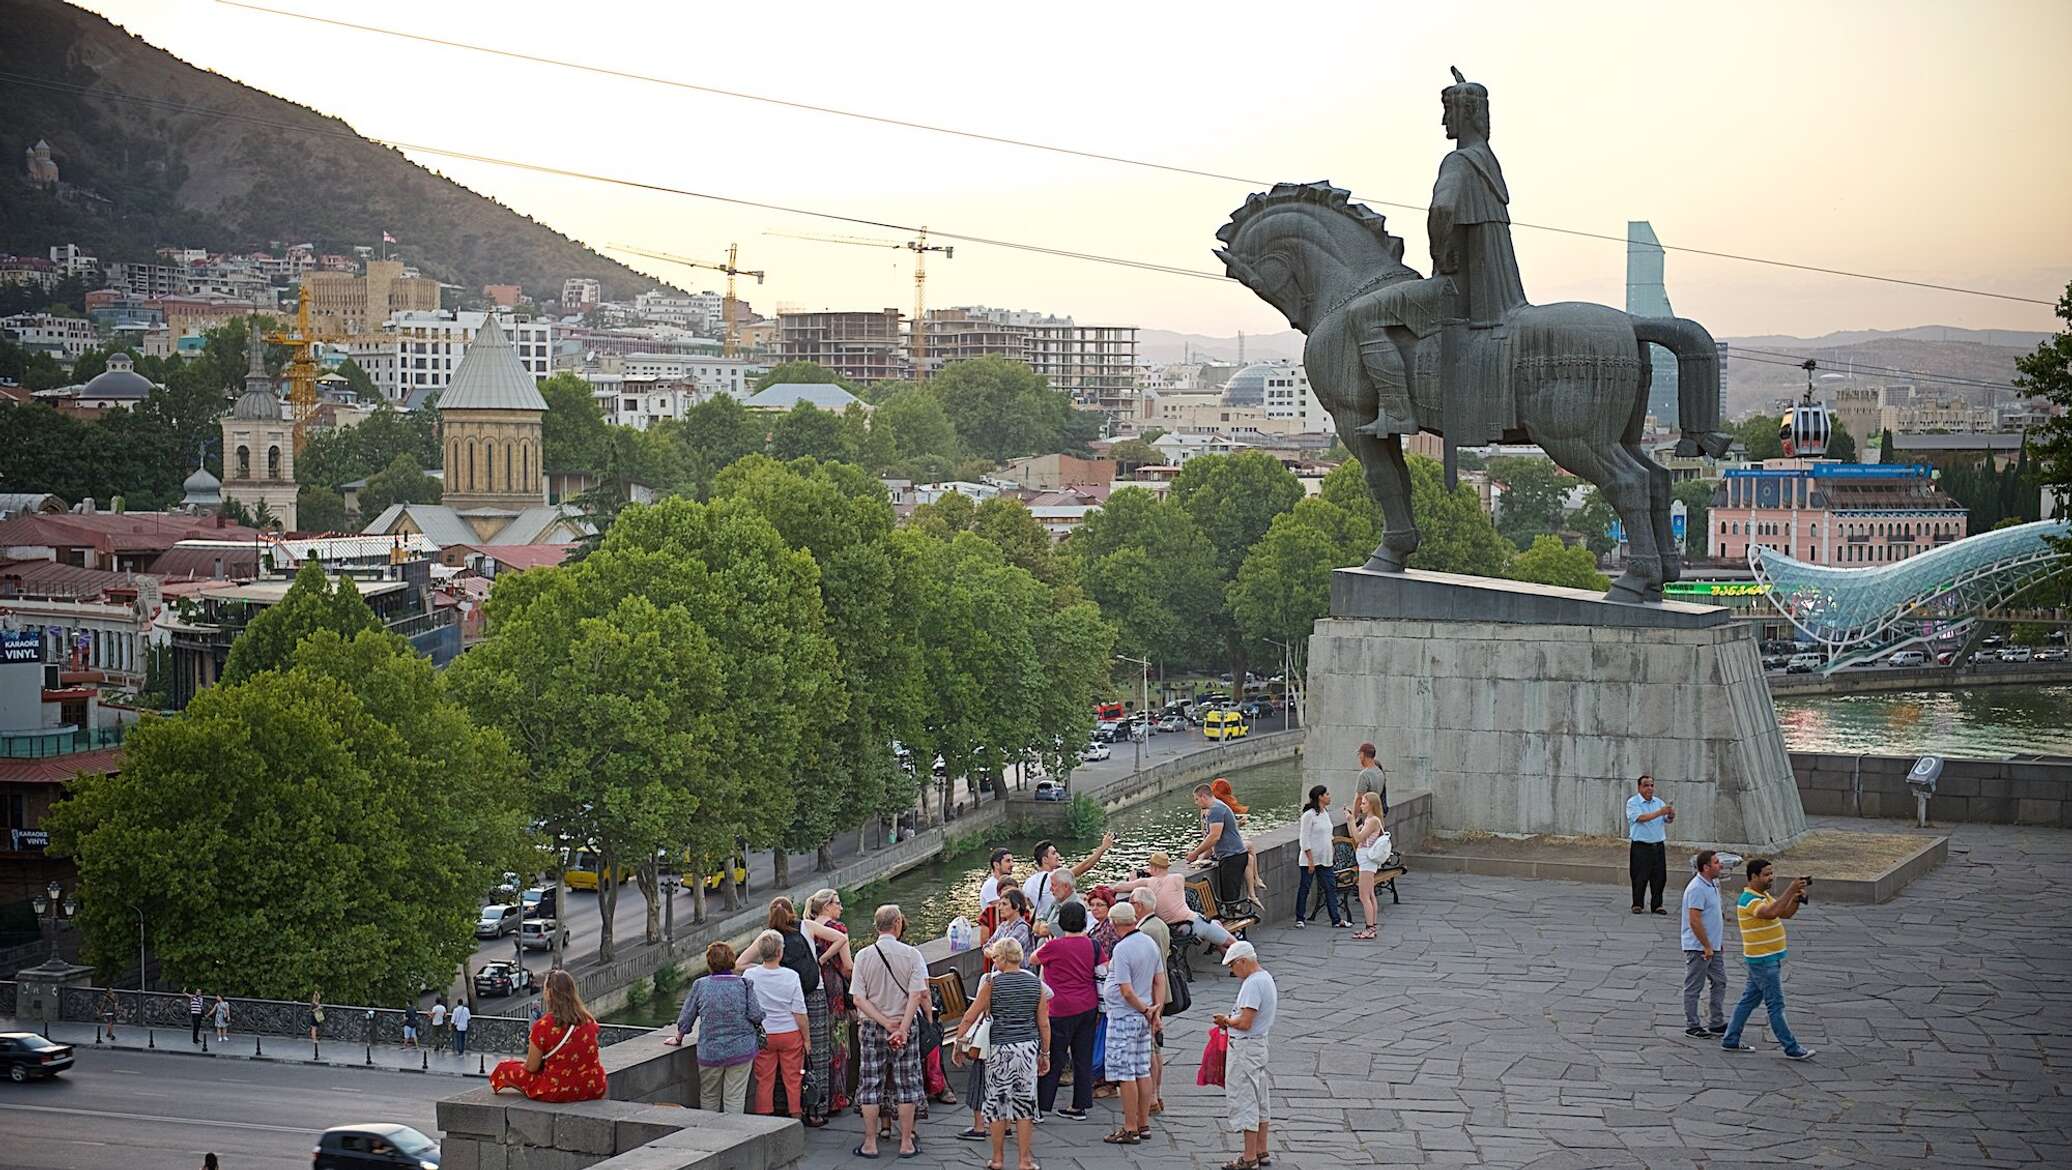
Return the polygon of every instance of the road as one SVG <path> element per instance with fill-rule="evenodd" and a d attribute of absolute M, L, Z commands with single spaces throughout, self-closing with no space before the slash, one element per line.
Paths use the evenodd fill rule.
<path fill-rule="evenodd" d="M 52 1080 L 16 1085 L 0 1081 L 0 1162 L 11 1170 L 128 1170 L 139 1167 L 196 1167 L 205 1152 L 217 1152 L 224 1170 L 308 1165 L 316 1134 L 333 1125 L 364 1121 L 395 1121 L 437 1137 L 434 1102 L 482 1083 L 446 1077 L 256 1062 L 200 1059 L 171 1054 L 99 1051 L 81 1048 L 74 1069 Z"/>

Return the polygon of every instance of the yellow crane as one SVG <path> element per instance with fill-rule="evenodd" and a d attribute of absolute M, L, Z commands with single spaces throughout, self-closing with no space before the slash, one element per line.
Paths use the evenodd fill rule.
<path fill-rule="evenodd" d="M 727 278 L 724 306 L 725 326 L 723 341 L 723 356 L 735 357 L 739 348 L 739 325 L 737 307 L 736 276 L 753 276 L 760 286 L 767 272 L 759 270 L 743 270 L 738 268 L 738 243 L 730 243 L 725 263 L 704 262 L 677 255 L 643 249 L 626 245 L 612 245 L 611 250 L 665 261 L 689 267 L 723 272 Z"/>
<path fill-rule="evenodd" d="M 265 335 L 264 342 L 288 347 L 291 352 L 285 368 L 289 378 L 293 428 L 292 435 L 293 450 L 299 456 L 308 440 L 308 427 L 318 405 L 316 384 L 321 371 L 313 350 L 316 344 L 357 339 L 339 335 L 319 334 L 312 328 L 309 292 L 304 288 L 299 292 L 293 334 L 278 331 Z"/>
<path fill-rule="evenodd" d="M 931 252 L 941 252 L 946 260 L 954 255 L 954 245 L 930 245 L 927 241 L 927 230 L 924 224 L 912 241 L 896 241 L 840 236 L 802 235 L 772 232 L 767 234 L 784 238 L 882 248 L 906 250 L 914 253 L 914 310 L 910 331 L 910 346 L 915 381 L 920 381 L 926 378 L 925 300 L 925 256 Z"/>

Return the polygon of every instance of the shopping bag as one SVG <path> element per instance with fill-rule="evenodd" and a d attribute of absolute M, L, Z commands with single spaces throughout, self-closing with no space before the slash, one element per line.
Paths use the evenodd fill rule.
<path fill-rule="evenodd" d="M 1197 1086 L 1221 1086 L 1225 1084 L 1225 1067 L 1228 1047 L 1227 1034 L 1223 1027 L 1215 1027 L 1210 1030 L 1203 1052 L 1197 1075 Z"/>

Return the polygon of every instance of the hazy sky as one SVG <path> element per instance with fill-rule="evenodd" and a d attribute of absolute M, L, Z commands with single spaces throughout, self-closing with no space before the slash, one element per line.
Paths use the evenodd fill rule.
<path fill-rule="evenodd" d="M 1051 3 L 1040 5 L 636 2 L 260 1 L 374 25 L 801 101 L 1271 180 L 1327 178 L 1371 198 L 1423 204 L 1445 149 L 1437 97 L 1451 63 L 1488 87 L 1515 219 L 1621 235 L 1627 219 L 1651 219 L 1662 241 L 2054 300 L 2071 276 L 2072 4 L 2062 0 L 1811 3 Z M 1252 187 L 840 119 L 316 25 L 198 0 L 84 0 L 84 5 L 192 63 L 344 119 L 361 133 L 851 215 L 1212 270 L 1213 232 Z M 769 237 L 768 232 L 895 237 L 829 222 L 424 156 L 419 161 L 584 241 L 719 258 L 731 240 L 770 281 L 748 292 L 757 308 L 911 306 L 911 262 L 906 254 Z M 1674 307 L 1722 336 L 1940 324 L 2047 330 L 2049 308 L 1671 253 L 1667 276 Z M 930 304 L 983 303 L 1071 314 L 1080 320 L 1224 334 L 1286 327 L 1241 286 L 965 245 L 929 269 Z M 1515 236 L 1529 298 L 1623 303 L 1624 246 L 1519 228 Z M 1384 208 L 1416 268 L 1429 268 L 1421 213 Z M 648 264 L 681 285 L 711 286 L 704 275 Z"/>

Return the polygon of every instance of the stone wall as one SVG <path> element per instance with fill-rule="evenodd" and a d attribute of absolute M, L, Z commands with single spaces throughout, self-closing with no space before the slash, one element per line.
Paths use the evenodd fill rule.
<path fill-rule="evenodd" d="M 1779 695 L 1814 695 L 1960 689 L 1999 685 L 2054 686 L 2072 682 L 2072 664 L 2034 663 L 2018 665 L 1994 665 L 1981 668 L 1935 668 L 1901 669 L 1880 666 L 1874 669 L 1849 670 L 1826 676 L 1818 673 L 1769 675 L 1769 686 Z"/>
<path fill-rule="evenodd" d="M 1300 756 L 1308 734 L 1301 728 L 1218 742 L 1122 776 L 1102 786 L 1073 787 L 1074 795 L 1090 795 L 1110 812 L 1246 767 Z M 1063 802 L 1037 802 L 1025 799 L 1011 799 L 1014 818 L 1063 820 L 1070 806 Z M 1118 753 L 1129 750 L 1126 745 L 1116 748 Z"/>
<path fill-rule="evenodd" d="M 2072 763 L 1999 760 L 1947 759 L 1928 809 L 1934 823 L 1980 822 L 2072 828 Z M 1792 753 L 1793 774 L 1807 814 L 1914 820 L 1917 800 L 1904 780 L 1916 757 L 1857 756 L 1821 753 Z"/>

